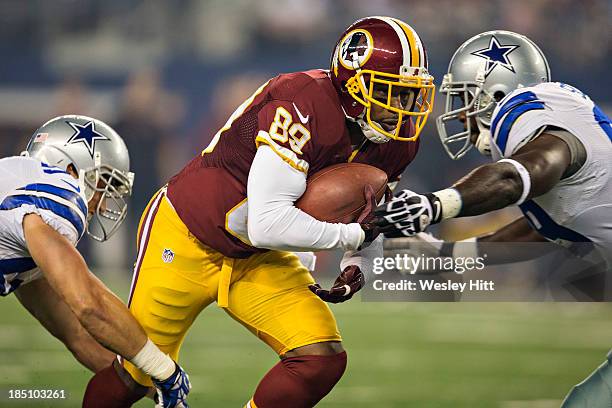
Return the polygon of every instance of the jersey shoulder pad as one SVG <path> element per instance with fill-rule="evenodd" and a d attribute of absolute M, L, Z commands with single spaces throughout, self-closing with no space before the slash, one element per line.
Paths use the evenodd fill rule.
<path fill-rule="evenodd" d="M 277 76 L 270 80 L 268 91 L 273 99 L 292 99 L 295 95 L 298 92 L 307 84 L 313 80 L 302 72 L 295 72 L 293 73 L 284 73 Z"/>
<path fill-rule="evenodd" d="M 258 117 L 260 131 L 256 139 L 258 144 L 263 142 L 269 145 L 294 167 L 306 172 L 311 165 L 317 168 L 329 159 L 327 154 L 333 154 L 338 147 L 345 147 L 342 142 L 347 132 L 345 118 L 330 80 L 321 70 L 280 75 L 269 91 L 272 98 L 259 112 Z"/>
<path fill-rule="evenodd" d="M 7 194 L 0 204 L 0 210 L 10 210 L 21 208 L 23 213 L 21 219 L 25 214 L 34 212 L 40 215 L 46 223 L 66 237 L 74 244 L 81 238 L 86 228 L 88 210 L 83 191 L 74 178 L 64 171 L 58 168 L 50 166 L 44 163 L 40 163 L 40 172 L 38 177 L 33 177 Z"/>
<path fill-rule="evenodd" d="M 505 157 L 511 155 L 516 147 L 523 144 L 537 132 L 546 122 L 546 117 L 545 113 L 547 109 L 546 103 L 536 94 L 534 87 L 529 87 L 516 90 L 512 92 L 499 102 L 493 113 L 491 120 L 491 134 L 492 140 L 502 156 Z"/>

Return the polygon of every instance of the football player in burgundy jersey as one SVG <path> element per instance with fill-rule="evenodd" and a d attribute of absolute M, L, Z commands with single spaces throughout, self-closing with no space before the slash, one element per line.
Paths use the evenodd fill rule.
<path fill-rule="evenodd" d="M 330 70 L 314 70 L 280 75 L 264 84 L 234 112 L 209 145 L 153 197 L 142 218 L 138 238 L 139 245 L 129 303 L 131 311 L 157 345 L 175 359 L 187 330 L 202 309 L 214 302 L 273 349 L 281 359 L 261 381 L 247 407 L 311 407 L 321 400 L 342 376 L 347 362 L 335 320 L 325 301 L 340 302 L 351 298 L 364 282 L 359 258 L 383 247 L 369 223 L 374 205 L 371 188 L 364 192 L 370 204 L 355 224 L 323 223 L 293 206 L 305 190 L 308 176 L 330 165 L 346 162 L 366 163 L 386 171 L 389 181 L 396 181 L 418 151 L 418 137 L 432 109 L 434 93 L 433 77 L 427 71 L 427 54 L 416 32 L 404 22 L 390 17 L 368 17 L 355 22 L 343 33 L 333 52 Z M 341 266 L 342 272 L 330 290 L 321 289 L 293 252 L 338 249 L 347 251 Z M 127 361 L 123 367 L 138 384 L 149 386 L 147 378 Z M 104 391 L 88 391 L 92 401 L 105 401 Z M 93 383 L 121 383 L 94 377 Z"/>

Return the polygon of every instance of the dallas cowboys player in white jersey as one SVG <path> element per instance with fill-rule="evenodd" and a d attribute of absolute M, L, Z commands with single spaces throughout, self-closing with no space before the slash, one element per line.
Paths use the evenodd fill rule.
<path fill-rule="evenodd" d="M 518 204 L 524 216 L 493 234 L 468 240 L 476 253 L 479 242 L 541 241 L 545 239 L 566 246 L 573 242 L 590 242 L 606 261 L 608 270 L 612 270 L 612 129 L 610 120 L 588 96 L 570 85 L 551 82 L 548 64 L 541 50 L 525 36 L 505 31 L 493 31 L 477 35 L 461 45 L 452 58 L 440 89 L 447 97 L 445 113 L 436 120 L 443 145 L 453 159 L 463 156 L 474 144 L 481 153 L 491 156 L 494 163 L 480 166 L 448 188 L 431 193 L 419 194 L 404 189 L 393 201 L 377 209 L 377 222 L 387 237 L 411 236 L 447 218 L 477 215 Z M 612 368 L 609 359 L 589 378 L 574 388 L 564 403 L 563 407 L 608 407 L 612 405 Z M 446 128 L 455 120 L 461 121 L 461 131 L 451 134 Z"/>
<path fill-rule="evenodd" d="M 179 366 L 153 344 L 122 302 L 105 287 L 90 271 L 75 246 L 86 231 L 96 240 L 105 241 L 115 232 L 126 215 L 127 207 L 124 197 L 131 195 L 133 174 L 129 172 L 129 158 L 125 143 L 111 128 L 99 120 L 82 116 L 62 116 L 49 121 L 36 131 L 23 155 L 0 159 L 0 296 L 14 293 L 27 310 L 52 334 L 63 342 L 80 362 L 94 372 L 102 370 L 119 354 L 139 366 L 154 378 L 163 407 L 187 406 L 184 400 L 189 390 L 188 378 Z"/>

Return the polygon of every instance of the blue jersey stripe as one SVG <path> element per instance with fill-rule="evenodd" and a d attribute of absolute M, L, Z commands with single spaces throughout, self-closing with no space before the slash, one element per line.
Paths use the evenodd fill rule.
<path fill-rule="evenodd" d="M 64 171 L 59 169 L 43 169 L 43 172 L 47 174 L 69 174 Z"/>
<path fill-rule="evenodd" d="M 612 143 L 612 124 L 610 118 L 596 105 L 594 104 L 593 113 L 595 120 L 600 126 L 607 135 Z"/>
<path fill-rule="evenodd" d="M 61 173 L 66 174 L 70 174 L 66 172 L 66 171 L 54 166 L 51 166 L 43 162 L 41 162 L 41 166 L 43 167 L 43 172 L 47 174 L 59 174 Z"/>
<path fill-rule="evenodd" d="M 17 190 L 30 191 L 43 192 L 55 195 L 60 197 L 77 205 L 83 214 L 87 214 L 87 207 L 82 197 L 76 192 L 53 185 L 49 184 L 38 183 L 34 184 L 30 184 Z"/>
<path fill-rule="evenodd" d="M 525 216 L 532 227 L 545 237 L 551 240 L 561 239 L 566 241 L 575 242 L 592 242 L 589 238 L 577 232 L 558 224 L 537 204 L 533 200 L 529 200 L 518 206 L 524 214 L 531 213 L 537 220 L 540 224 L 540 228 L 533 224 L 529 216 Z"/>
<path fill-rule="evenodd" d="M 538 100 L 537 96 L 531 91 L 527 91 L 522 93 L 521 93 L 514 96 L 507 101 L 503 103 L 498 112 L 491 125 L 491 133 L 494 137 L 499 122 L 504 116 L 508 112 L 516 107 L 521 104 Z"/>
<path fill-rule="evenodd" d="M 34 269 L 36 266 L 36 264 L 32 258 L 28 257 L 22 258 L 0 259 L 0 273 L 3 275 L 14 273 L 19 273 L 28 271 Z"/>
<path fill-rule="evenodd" d="M 49 210 L 68 221 L 75 227 L 78 237 L 80 238 L 84 231 L 84 224 L 79 215 L 75 210 L 50 198 L 38 197 L 30 195 L 15 195 L 6 197 L 0 205 L 0 210 L 9 210 L 20 207 L 25 204 L 30 204 L 42 209 Z"/>
<path fill-rule="evenodd" d="M 495 141 L 501 151 L 502 156 L 504 155 L 510 132 L 513 125 L 520 116 L 525 113 L 534 110 L 542 110 L 546 108 L 543 102 L 527 102 L 529 103 L 524 103 L 517 106 L 506 116 L 502 123 L 498 134 Z"/>

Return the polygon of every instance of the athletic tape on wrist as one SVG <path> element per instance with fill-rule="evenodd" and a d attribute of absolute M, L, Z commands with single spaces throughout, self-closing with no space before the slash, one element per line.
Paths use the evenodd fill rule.
<path fill-rule="evenodd" d="M 470 258 L 474 259 L 478 257 L 479 253 L 478 248 L 477 237 L 472 237 L 459 241 L 455 242 L 452 251 L 452 257 L 456 259 L 457 258 Z"/>
<path fill-rule="evenodd" d="M 129 361 L 140 370 L 158 380 L 164 381 L 174 373 L 176 367 L 174 362 L 168 355 L 163 353 L 149 338 L 141 350 Z"/>
<path fill-rule="evenodd" d="M 503 159 L 498 161 L 498 163 L 505 162 L 513 165 L 519 174 L 522 181 L 523 189 L 519 200 L 512 205 L 519 205 L 523 203 L 529 195 L 531 187 L 531 182 L 530 175 L 528 171 L 522 164 L 515 160 L 511 159 Z"/>

